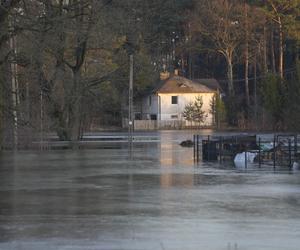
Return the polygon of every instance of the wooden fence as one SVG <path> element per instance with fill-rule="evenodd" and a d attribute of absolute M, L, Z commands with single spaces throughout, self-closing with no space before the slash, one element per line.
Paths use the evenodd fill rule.
<path fill-rule="evenodd" d="M 166 129 L 182 129 L 187 127 L 186 122 L 181 120 L 164 120 L 166 121 L 158 120 L 135 120 L 134 123 L 134 130 L 147 130 Z"/>

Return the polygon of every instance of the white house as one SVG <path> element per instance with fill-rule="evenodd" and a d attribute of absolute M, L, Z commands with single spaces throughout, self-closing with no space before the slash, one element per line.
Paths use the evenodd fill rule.
<path fill-rule="evenodd" d="M 203 101 L 203 109 L 207 116 L 203 125 L 209 126 L 213 124 L 213 118 L 211 112 L 211 101 L 214 95 L 217 93 L 218 83 L 215 79 L 200 79 L 192 81 L 181 76 L 174 75 L 162 81 L 157 88 L 143 98 L 141 108 L 141 119 L 146 120 L 160 120 L 164 121 L 179 120 L 183 121 L 184 119 L 182 114 L 187 104 L 195 101 L 196 96 L 201 96 Z"/>

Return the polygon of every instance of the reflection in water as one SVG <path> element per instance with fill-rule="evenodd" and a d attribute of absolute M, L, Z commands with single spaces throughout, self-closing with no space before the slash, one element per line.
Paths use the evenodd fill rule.
<path fill-rule="evenodd" d="M 187 174 L 181 173 L 180 175 L 176 174 L 176 169 L 183 166 L 186 168 L 190 168 L 194 166 L 193 157 L 193 149 L 189 148 L 183 147 L 179 145 L 181 141 L 189 139 L 194 136 L 191 134 L 187 134 L 187 139 L 181 135 L 174 138 L 174 133 L 165 133 L 167 134 L 162 134 L 161 138 L 161 142 L 158 146 L 158 150 L 160 153 L 161 175 L 160 180 L 161 187 L 165 188 L 175 186 L 193 186 L 194 180 L 193 174 Z"/>
<path fill-rule="evenodd" d="M 175 187 L 175 186 L 182 187 L 192 187 L 194 184 L 194 175 L 192 174 L 181 174 L 163 173 L 165 174 L 161 174 L 161 178 L 160 184 L 162 188 Z"/>
<path fill-rule="evenodd" d="M 220 168 L 212 163 L 208 164 L 201 162 L 195 166 L 193 160 L 193 149 L 180 147 L 179 142 L 192 138 L 193 132 L 178 131 L 174 132 L 160 132 L 161 141 L 134 144 L 131 160 L 126 147 L 76 151 L 20 152 L 16 155 L 7 152 L 0 155 L 0 249 L 28 249 L 33 250 L 48 249 L 95 249 L 99 250 L 116 249 L 134 250 L 139 249 L 187 249 L 191 250 L 206 249 L 226 249 L 230 244 L 233 248 L 236 244 L 241 249 L 267 250 L 272 249 L 298 250 L 300 242 L 300 212 L 300 172 L 291 173 L 264 169 L 252 169 L 246 172 L 229 167 Z"/>

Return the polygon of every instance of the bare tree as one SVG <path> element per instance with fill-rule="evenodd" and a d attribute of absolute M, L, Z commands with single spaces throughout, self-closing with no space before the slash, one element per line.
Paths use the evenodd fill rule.
<path fill-rule="evenodd" d="M 299 16 L 300 10 L 300 2 L 297 0 L 265 0 L 263 3 L 263 7 L 267 16 L 271 19 L 274 24 L 276 25 L 278 33 L 278 71 L 282 80 L 284 76 L 284 56 L 285 36 L 289 34 L 295 35 L 299 37 L 299 32 L 294 32 L 298 24 L 297 16 Z M 273 55 L 273 61 L 275 60 Z M 271 42 L 273 43 L 273 38 Z"/>
<path fill-rule="evenodd" d="M 233 67 L 235 54 L 237 49 L 241 43 L 243 35 L 241 31 L 241 27 L 243 12 L 242 5 L 237 1 L 223 0 L 199 1 L 194 17 L 193 24 L 196 30 L 206 39 L 210 41 L 213 49 L 225 57 L 227 67 L 228 89 L 230 96 L 234 96 L 233 73 Z"/>

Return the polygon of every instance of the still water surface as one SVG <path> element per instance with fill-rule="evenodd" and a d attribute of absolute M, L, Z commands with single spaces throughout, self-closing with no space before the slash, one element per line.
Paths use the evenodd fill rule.
<path fill-rule="evenodd" d="M 158 141 L 134 144 L 131 159 L 126 143 L 112 144 L 104 149 L 71 151 L 71 150 L 36 152 L 5 152 L 0 154 L 0 249 L 48 250 L 53 249 L 146 250 L 155 249 L 166 250 L 170 249 L 187 250 L 229 250 L 262 250 L 266 249 L 293 250 L 300 250 L 300 172 L 289 170 L 283 167 L 275 170 L 271 167 L 240 169 L 236 169 L 230 162 L 221 166 L 217 163 L 193 163 L 193 149 L 179 146 L 181 140 L 192 138 L 193 132 L 182 131 L 170 132 L 157 132 Z"/>

